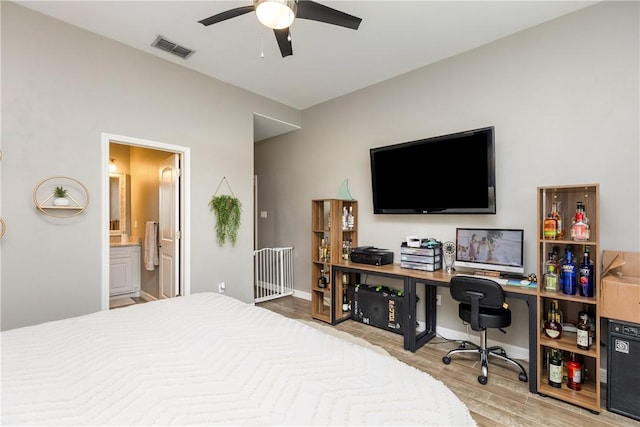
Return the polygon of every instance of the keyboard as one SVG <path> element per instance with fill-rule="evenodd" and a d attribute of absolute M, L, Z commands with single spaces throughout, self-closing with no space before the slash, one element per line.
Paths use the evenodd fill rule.
<path fill-rule="evenodd" d="M 467 274 L 455 274 L 458 276 L 481 278 L 491 280 L 503 286 L 511 286 L 532 287 L 536 287 L 537 284 L 526 279 L 510 279 L 498 277 L 494 277 L 481 275 Z"/>

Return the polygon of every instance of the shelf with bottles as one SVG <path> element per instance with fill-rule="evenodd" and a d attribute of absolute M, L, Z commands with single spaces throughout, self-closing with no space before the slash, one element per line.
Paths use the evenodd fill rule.
<path fill-rule="evenodd" d="M 342 309 L 343 286 L 339 277 L 334 280 L 338 283 L 332 283 L 333 277 L 333 265 L 344 262 L 349 259 L 350 250 L 357 245 L 357 201 L 353 200 L 329 199 L 313 199 L 312 204 L 311 233 L 311 262 L 312 318 L 333 324 L 350 317 L 350 311 Z"/>
<path fill-rule="evenodd" d="M 599 210 L 598 184 L 589 184 L 587 185 L 544 187 L 539 187 L 538 202 L 538 211 L 545 217 L 541 218 L 543 225 L 540 229 L 539 239 L 547 241 L 568 242 L 599 242 L 598 214 Z M 571 233 L 571 226 L 577 218 L 579 212 L 590 227 L 588 235 L 581 233 Z M 553 221 L 547 221 L 550 216 L 560 223 L 554 227 L 549 225 Z"/>
<path fill-rule="evenodd" d="M 579 304 L 572 301 L 563 300 L 559 298 L 552 297 L 542 299 L 540 306 L 541 311 L 540 316 L 544 321 L 539 342 L 544 345 L 551 343 L 565 349 L 578 352 L 585 355 L 598 356 L 596 343 L 598 331 L 596 324 L 596 303 L 587 303 Z M 589 337 L 588 341 L 584 341 L 583 337 Z"/>
<path fill-rule="evenodd" d="M 538 366 L 542 366 L 541 373 L 541 377 L 538 383 L 538 392 L 543 395 L 549 396 L 573 403 L 574 404 L 595 412 L 600 412 L 599 395 L 599 369 L 596 369 L 596 358 L 581 356 L 578 352 L 573 352 L 579 364 L 579 370 L 575 374 L 573 369 L 569 370 L 567 364 L 571 359 L 572 350 L 565 350 L 559 349 L 560 360 L 562 373 L 559 384 L 558 379 L 554 379 L 553 370 L 550 370 L 552 362 L 551 357 L 554 350 L 558 350 L 558 348 L 553 346 L 545 346 L 541 352 L 542 356 Z M 573 382 L 569 382 L 570 375 L 573 377 L 578 377 L 580 382 L 577 385 Z M 556 386 L 551 386 L 552 382 Z M 576 368 L 573 364 L 572 368 Z"/>
<path fill-rule="evenodd" d="M 336 278 L 337 282 L 336 287 L 336 296 L 338 299 L 336 307 L 336 319 L 340 320 L 352 317 L 351 316 L 351 310 L 353 298 L 353 291 L 355 284 L 355 273 L 340 272 L 340 276 Z"/>
<path fill-rule="evenodd" d="M 550 246 L 540 245 L 540 256 L 541 264 L 539 268 L 541 275 L 539 290 L 542 296 L 557 297 L 589 303 L 596 299 L 599 268 L 598 246 L 596 243 L 582 244 L 568 243 L 564 248 L 563 256 L 559 256 L 560 246 L 556 244 Z M 546 258 L 541 255 L 547 253 Z"/>

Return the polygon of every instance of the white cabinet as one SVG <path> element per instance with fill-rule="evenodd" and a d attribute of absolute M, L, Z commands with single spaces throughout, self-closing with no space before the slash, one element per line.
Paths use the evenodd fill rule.
<path fill-rule="evenodd" d="M 140 290 L 141 262 L 141 251 L 139 245 L 132 245 L 128 246 L 118 246 L 110 248 L 110 296 L 135 293 L 139 294 Z"/>

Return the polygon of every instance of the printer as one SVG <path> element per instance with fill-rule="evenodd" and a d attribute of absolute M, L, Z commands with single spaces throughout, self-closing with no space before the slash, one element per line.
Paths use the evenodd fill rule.
<path fill-rule="evenodd" d="M 370 246 L 362 246 L 352 249 L 350 256 L 350 261 L 356 263 L 369 264 L 379 266 L 393 263 L 393 252 L 386 249 L 381 249 Z"/>

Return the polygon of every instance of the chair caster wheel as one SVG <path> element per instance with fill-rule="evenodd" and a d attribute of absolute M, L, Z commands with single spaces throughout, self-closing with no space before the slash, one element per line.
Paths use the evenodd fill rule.
<path fill-rule="evenodd" d="M 449 363 L 450 365 L 451 360 L 452 359 L 448 356 L 444 356 L 442 359 L 443 363 L 448 365 Z"/>
<path fill-rule="evenodd" d="M 478 382 L 483 385 L 486 385 L 488 380 L 487 376 L 481 375 L 479 376 L 478 377 Z"/>
<path fill-rule="evenodd" d="M 526 373 L 522 372 L 519 375 L 519 380 L 523 382 L 527 382 L 528 381 L 528 377 L 527 377 Z"/>

